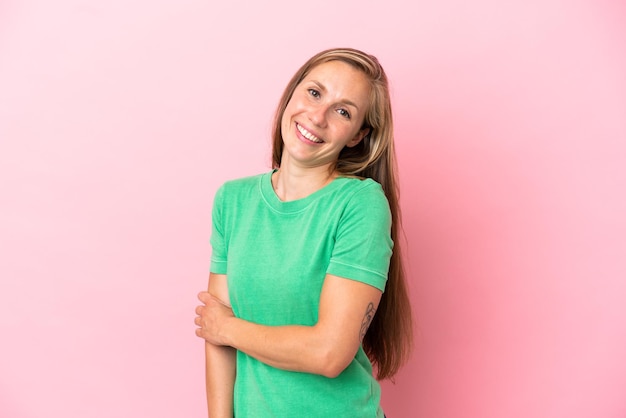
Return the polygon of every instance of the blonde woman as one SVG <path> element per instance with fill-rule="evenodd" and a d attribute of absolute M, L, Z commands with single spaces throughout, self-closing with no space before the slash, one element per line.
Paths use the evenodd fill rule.
<path fill-rule="evenodd" d="M 299 69 L 286 87 L 276 113 L 273 131 L 273 170 L 260 175 L 226 182 L 216 193 L 213 210 L 212 251 L 208 291 L 198 295 L 203 304 L 196 309 L 196 334 L 206 341 L 206 386 L 210 418 L 318 417 L 383 418 L 378 380 L 392 377 L 408 357 L 412 340 L 411 312 L 404 277 L 398 233 L 400 227 L 391 107 L 386 75 L 375 57 L 351 48 L 326 50 L 314 56 Z"/>

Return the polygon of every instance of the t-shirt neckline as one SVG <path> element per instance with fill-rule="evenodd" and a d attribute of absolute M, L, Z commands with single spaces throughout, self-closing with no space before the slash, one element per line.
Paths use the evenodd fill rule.
<path fill-rule="evenodd" d="M 273 170 L 262 175 L 260 179 L 260 185 L 261 193 L 266 203 L 273 209 L 278 212 L 285 213 L 294 213 L 299 212 L 305 209 L 313 202 L 317 200 L 321 197 L 336 190 L 345 181 L 349 179 L 345 177 L 337 177 L 332 180 L 326 185 L 318 190 L 303 198 L 289 201 L 282 201 L 277 195 L 273 187 L 271 179 L 274 172 L 276 172 L 276 169 Z"/>

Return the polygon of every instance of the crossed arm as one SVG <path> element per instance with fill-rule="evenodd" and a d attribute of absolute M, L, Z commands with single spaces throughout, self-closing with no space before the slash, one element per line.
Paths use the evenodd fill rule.
<path fill-rule="evenodd" d="M 233 405 L 233 396 L 236 371 L 236 351 L 233 347 L 216 345 L 206 340 L 205 345 L 206 375 L 206 386 L 208 413 L 211 418 L 231 418 L 234 416 Z M 226 279 L 226 275 L 216 275 L 211 273 L 209 280 L 208 292 L 203 292 L 203 294 L 210 295 L 227 302 L 229 300 Z M 196 324 L 198 324 L 198 318 L 196 318 Z"/>
<path fill-rule="evenodd" d="M 318 374 L 328 377 L 336 377 L 347 367 L 354 357 L 377 308 L 382 292 L 376 288 L 363 283 L 331 275 L 326 276 L 321 294 L 317 324 L 310 326 L 289 325 L 285 326 L 264 326 L 236 318 L 229 306 L 226 275 L 211 274 L 208 292 L 200 292 L 199 297 L 204 304 L 196 308 L 197 335 L 206 340 L 207 352 L 207 392 L 209 407 L 224 403 L 225 397 L 232 406 L 232 384 L 234 380 L 234 356 L 218 356 L 219 349 L 230 351 L 237 349 L 267 364 L 280 369 Z M 231 392 L 225 391 L 224 386 L 228 386 Z"/>

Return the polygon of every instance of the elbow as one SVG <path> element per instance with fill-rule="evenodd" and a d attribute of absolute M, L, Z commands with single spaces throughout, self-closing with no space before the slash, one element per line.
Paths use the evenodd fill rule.
<path fill-rule="evenodd" d="M 319 374 L 325 377 L 333 379 L 339 376 L 348 366 L 354 357 L 347 354 L 348 353 L 331 350 L 325 353 L 320 358 L 318 366 L 319 366 Z"/>
<path fill-rule="evenodd" d="M 326 367 L 322 373 L 321 372 L 322 376 L 332 379 L 338 377 L 345 368 L 335 367 Z"/>
<path fill-rule="evenodd" d="M 350 364 L 354 359 L 360 346 L 360 340 L 345 338 L 344 334 L 336 332 L 335 328 L 331 326 L 326 327 L 322 327 L 318 324 L 318 332 L 314 341 L 306 346 L 310 351 L 313 360 L 310 364 L 313 366 L 311 372 L 332 379 L 337 378 Z"/>

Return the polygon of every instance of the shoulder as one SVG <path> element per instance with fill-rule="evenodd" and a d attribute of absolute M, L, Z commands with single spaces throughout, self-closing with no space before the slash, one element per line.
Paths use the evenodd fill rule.
<path fill-rule="evenodd" d="M 391 210 L 386 196 L 381 185 L 372 179 L 352 178 L 341 178 L 341 185 L 332 198 L 332 202 L 329 209 L 335 209 L 340 215 L 341 222 L 356 222 L 375 223 L 379 222 L 383 224 L 389 223 L 391 219 Z"/>
<path fill-rule="evenodd" d="M 266 177 L 271 175 L 271 172 L 260 174 L 226 181 L 218 188 L 214 195 L 213 204 L 214 211 L 229 212 L 234 208 L 246 206 L 250 202 L 257 199 L 260 195 L 260 187 L 262 182 Z"/>
<path fill-rule="evenodd" d="M 233 190 L 245 189 L 258 186 L 261 180 L 272 173 L 270 171 L 269 173 L 265 173 L 229 180 L 223 183 L 220 189 Z"/>
<path fill-rule="evenodd" d="M 239 195 L 249 195 L 251 191 L 258 190 L 261 183 L 266 177 L 271 175 L 271 172 L 229 180 L 223 183 L 218 189 L 216 193 L 216 199 L 223 199 L 227 197 L 233 197 Z"/>
<path fill-rule="evenodd" d="M 388 208 L 388 201 L 381 185 L 373 179 L 367 178 L 345 178 L 341 193 L 349 199 L 350 204 L 358 204 L 356 205 L 366 204 L 381 205 Z"/>

